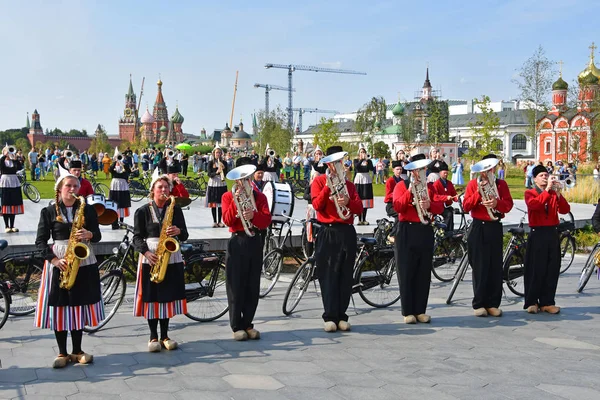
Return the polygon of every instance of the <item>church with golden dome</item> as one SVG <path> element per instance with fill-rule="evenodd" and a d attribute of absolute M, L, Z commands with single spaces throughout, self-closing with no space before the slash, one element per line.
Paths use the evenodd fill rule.
<path fill-rule="evenodd" d="M 552 84 L 552 107 L 548 114 L 541 118 L 537 123 L 538 149 L 538 159 L 542 161 L 550 160 L 554 162 L 559 161 L 575 162 L 596 161 L 598 154 L 592 150 L 592 143 L 599 138 L 600 132 L 594 132 L 593 123 L 597 113 L 597 103 L 600 92 L 600 70 L 595 65 L 595 51 L 597 47 L 594 43 L 590 46 L 591 52 L 588 66 L 578 75 L 578 87 L 576 106 L 571 108 L 567 104 L 567 94 L 570 86 L 563 79 L 561 70 L 559 78 Z"/>
<path fill-rule="evenodd" d="M 163 83 L 160 78 L 157 83 L 157 93 L 152 114 L 147 108 L 142 117 L 136 120 L 138 113 L 135 95 L 130 75 L 129 91 L 125 96 L 125 106 L 123 115 L 119 120 L 119 138 L 133 142 L 137 136 L 148 141 L 150 143 L 158 143 L 172 145 L 183 142 L 184 137 L 182 126 L 184 119 L 179 111 L 177 105 L 175 111 L 169 120 L 167 107 L 163 96 L 162 89 Z"/>

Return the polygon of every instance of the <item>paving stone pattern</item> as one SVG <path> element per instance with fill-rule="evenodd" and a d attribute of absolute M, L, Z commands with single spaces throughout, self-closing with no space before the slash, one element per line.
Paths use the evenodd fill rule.
<path fill-rule="evenodd" d="M 450 286 L 433 281 L 428 311 L 433 317 L 431 324 L 404 325 L 398 304 L 386 309 L 373 309 L 355 295 L 356 307 L 349 310 L 352 332 L 327 333 L 322 330 L 321 299 L 313 292 L 308 292 L 293 315 L 287 318 L 281 314 L 281 304 L 289 275 L 284 276 L 271 295 L 261 301 L 255 322 L 262 335 L 261 341 L 233 342 L 226 317 L 214 322 L 202 324 L 178 315 L 171 323 L 171 337 L 180 343 L 180 349 L 171 352 L 147 353 L 148 329 L 144 319 L 131 317 L 131 305 L 127 302 L 103 331 L 84 337 L 83 348 L 95 356 L 94 365 L 70 365 L 61 371 L 49 368 L 57 350 L 52 331 L 33 329 L 32 317 L 11 317 L 0 333 L 0 398 L 5 399 L 179 399 L 320 399 L 544 399 L 600 399 L 600 383 L 597 379 L 600 351 L 597 339 L 600 328 L 599 308 L 600 282 L 593 278 L 582 295 L 575 293 L 579 272 L 586 258 L 577 255 L 574 266 L 560 279 L 556 303 L 564 307 L 560 315 L 528 315 L 522 309 L 522 300 L 509 293 L 503 298 L 504 317 L 498 318 L 477 318 L 472 316 L 470 279 L 460 285 L 451 306 L 444 304 Z"/>

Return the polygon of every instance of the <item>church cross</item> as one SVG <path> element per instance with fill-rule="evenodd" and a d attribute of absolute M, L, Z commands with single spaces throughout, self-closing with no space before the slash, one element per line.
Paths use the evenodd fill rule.
<path fill-rule="evenodd" d="M 561 59 L 558 63 L 560 67 L 559 68 L 559 72 L 560 70 L 559 75 L 561 79 L 562 77 L 562 68 L 564 63 Z"/>
<path fill-rule="evenodd" d="M 590 47 L 589 45 L 589 47 L 591 50 L 591 57 L 592 61 L 594 59 L 594 55 L 595 51 L 597 48 L 597 47 L 593 41 Z"/>

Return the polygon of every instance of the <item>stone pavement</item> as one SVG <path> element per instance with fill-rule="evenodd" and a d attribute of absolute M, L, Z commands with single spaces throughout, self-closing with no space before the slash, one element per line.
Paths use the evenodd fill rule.
<path fill-rule="evenodd" d="M 583 294 L 576 294 L 577 280 L 586 257 L 577 256 L 574 264 L 559 281 L 557 303 L 564 307 L 560 315 L 528 315 L 522 309 L 522 300 L 508 292 L 503 299 L 504 316 L 500 318 L 475 318 L 470 307 L 471 291 L 470 280 L 460 284 L 451 307 L 444 304 L 450 285 L 433 281 L 428 311 L 433 317 L 431 324 L 403 325 L 398 303 L 386 309 L 372 309 L 355 294 L 356 309 L 349 309 L 352 332 L 325 333 L 322 329 L 320 298 L 312 291 L 307 292 L 292 317 L 282 316 L 281 305 L 289 275 L 285 275 L 269 297 L 261 300 L 255 322 L 262 335 L 261 341 L 233 342 L 226 317 L 203 325 L 180 315 L 171 321 L 171 337 L 180 343 L 180 350 L 155 354 L 146 353 L 148 329 L 144 319 L 131 317 L 131 305 L 126 303 L 104 330 L 84 337 L 83 348 L 95 355 L 95 364 L 85 366 L 71 365 L 62 370 L 52 370 L 50 365 L 57 351 L 52 332 L 33 329 L 32 317 L 11 317 L 0 332 L 0 398 L 47 399 L 253 399 L 268 400 L 283 399 L 544 399 L 600 399 L 600 387 L 596 370 L 600 364 L 600 344 L 596 343 L 600 326 L 600 282 L 592 278 Z"/>

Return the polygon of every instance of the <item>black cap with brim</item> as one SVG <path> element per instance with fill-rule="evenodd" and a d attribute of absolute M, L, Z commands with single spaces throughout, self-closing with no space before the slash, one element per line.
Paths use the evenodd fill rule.
<path fill-rule="evenodd" d="M 545 172 L 547 173 L 548 171 L 545 166 L 539 165 L 534 168 L 533 167 L 532 173 L 533 177 L 535 177 L 539 174 Z"/>
<path fill-rule="evenodd" d="M 440 166 L 439 167 L 439 171 L 449 171 L 449 168 L 447 163 L 443 161 L 439 161 Z"/>
<path fill-rule="evenodd" d="M 181 166 L 179 162 L 180 161 L 174 161 L 171 165 L 167 164 L 166 168 L 166 172 L 167 174 L 176 173 L 181 173 Z"/>
<path fill-rule="evenodd" d="M 428 169 L 431 171 L 429 172 L 439 173 L 440 171 L 440 161 L 438 160 L 434 160 L 429 164 Z"/>
<path fill-rule="evenodd" d="M 342 146 L 330 146 L 326 151 L 326 155 L 328 156 L 336 153 L 343 152 L 343 150 Z"/>
<path fill-rule="evenodd" d="M 398 161 L 400 160 L 396 161 L 392 161 L 392 168 L 400 167 L 404 166 L 403 165 L 402 161 Z"/>
<path fill-rule="evenodd" d="M 238 167 L 244 165 L 252 164 L 253 163 L 251 158 L 249 157 L 241 157 L 236 160 L 236 167 Z"/>
<path fill-rule="evenodd" d="M 420 153 L 411 157 L 410 161 L 412 162 L 424 159 L 426 159 L 425 155 L 421 153 Z"/>
<path fill-rule="evenodd" d="M 482 159 L 483 160 L 492 158 L 497 159 L 498 157 L 494 154 L 489 154 L 485 155 Z"/>
<path fill-rule="evenodd" d="M 79 160 L 71 160 L 69 163 L 69 168 L 82 168 L 82 162 Z"/>

